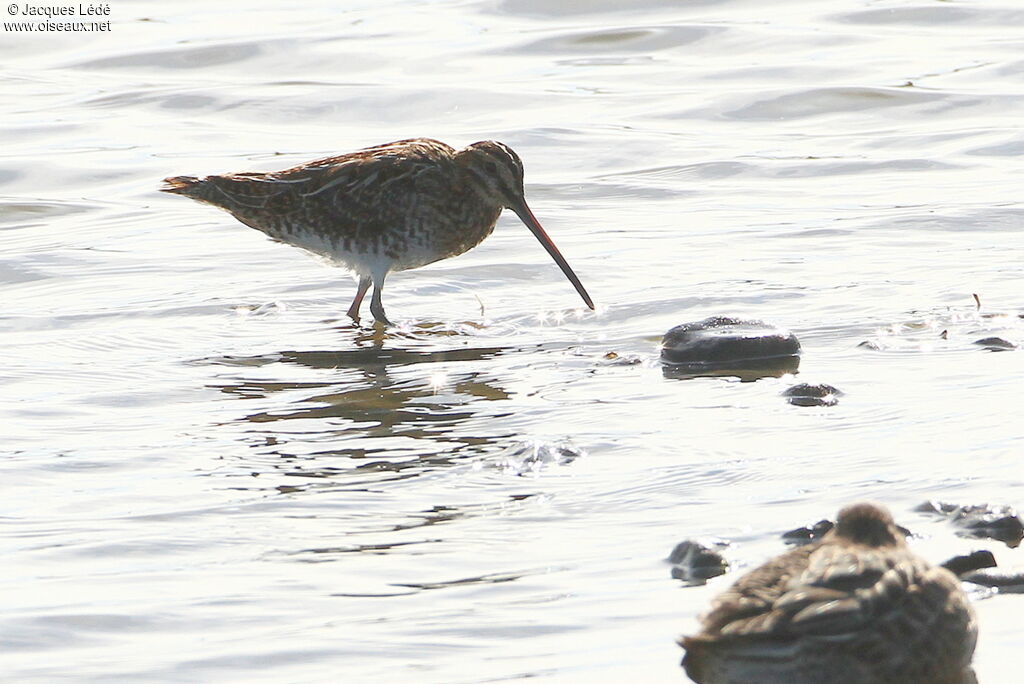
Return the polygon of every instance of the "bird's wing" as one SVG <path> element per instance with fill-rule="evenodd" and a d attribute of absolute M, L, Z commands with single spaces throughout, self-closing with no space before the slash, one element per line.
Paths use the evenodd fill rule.
<path fill-rule="evenodd" d="M 802 574 L 808 563 L 808 558 L 818 545 L 811 544 L 800 547 L 773 559 L 746 574 L 713 600 L 711 609 L 703 618 L 705 633 L 740 633 L 766 631 L 779 616 L 772 615 L 775 603 L 789 588 L 794 578 Z"/>
<path fill-rule="evenodd" d="M 273 201 L 293 203 L 303 211 L 307 222 L 336 225 L 352 235 L 379 232 L 399 223 L 418 193 L 444 173 L 443 169 L 450 161 L 453 150 L 442 143 L 427 139 L 413 139 L 376 146 L 356 152 L 322 159 L 279 172 L 265 175 L 263 181 L 275 185 L 278 195 Z"/>

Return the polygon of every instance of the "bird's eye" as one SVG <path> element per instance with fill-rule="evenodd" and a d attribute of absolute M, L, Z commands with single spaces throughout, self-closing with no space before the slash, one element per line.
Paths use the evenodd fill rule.
<path fill-rule="evenodd" d="M 496 173 L 497 171 L 497 165 L 493 162 L 487 162 L 486 166 L 488 171 L 491 173 Z"/>

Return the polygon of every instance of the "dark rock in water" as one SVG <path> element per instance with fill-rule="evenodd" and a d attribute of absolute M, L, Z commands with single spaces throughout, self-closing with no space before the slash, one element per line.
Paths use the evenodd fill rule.
<path fill-rule="evenodd" d="M 812 525 L 796 528 L 783 533 L 782 537 L 785 542 L 800 545 L 806 544 L 817 540 L 834 527 L 834 523 L 828 519 L 823 519 Z"/>
<path fill-rule="evenodd" d="M 958 576 L 961 576 L 985 568 L 992 568 L 997 566 L 994 556 L 991 551 L 985 550 L 979 550 L 966 555 L 959 555 L 951 558 L 940 565 Z"/>
<path fill-rule="evenodd" d="M 679 579 L 694 585 L 704 584 L 707 579 L 724 574 L 729 565 L 719 551 L 699 542 L 687 540 L 676 545 L 667 560 L 673 564 L 671 574 L 674 579 Z"/>
<path fill-rule="evenodd" d="M 758 320 L 745 320 L 722 316 L 716 316 L 676 326 L 666 333 L 662 341 L 661 360 L 666 363 L 693 368 L 761 369 L 781 365 L 793 365 L 800 353 L 800 345 L 793 333 Z"/>
<path fill-rule="evenodd" d="M 1013 507 L 1002 505 L 979 504 L 971 505 L 959 505 L 936 501 L 927 501 L 916 507 L 916 511 L 941 515 L 947 517 L 953 524 L 962 529 L 964 534 L 978 538 L 991 538 L 1004 542 L 1010 547 L 1017 547 L 1024 538 L 1024 524 Z"/>
<path fill-rule="evenodd" d="M 1010 341 L 1000 337 L 987 337 L 975 341 L 974 344 L 982 346 L 991 351 L 1005 351 L 1017 349 L 1017 345 Z"/>
<path fill-rule="evenodd" d="M 986 568 L 966 573 L 960 579 L 982 586 L 996 588 L 1002 593 L 1024 593 L 1024 568 L 1000 569 Z"/>
<path fill-rule="evenodd" d="M 834 527 L 834 523 L 828 519 L 823 519 L 813 524 L 793 529 L 782 534 L 782 538 L 786 543 L 798 545 L 802 545 L 817 541 Z M 910 537 L 912 533 L 906 528 L 897 524 L 896 527 L 905 537 Z"/>
<path fill-rule="evenodd" d="M 838 398 L 843 395 L 842 391 L 830 385 L 822 383 L 816 384 L 800 383 L 789 388 L 782 393 L 789 403 L 799 406 L 835 406 L 838 402 Z"/>

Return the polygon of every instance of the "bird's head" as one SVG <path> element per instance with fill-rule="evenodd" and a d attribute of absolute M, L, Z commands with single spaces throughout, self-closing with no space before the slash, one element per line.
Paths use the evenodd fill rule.
<path fill-rule="evenodd" d="M 512 149 L 500 142 L 487 140 L 475 143 L 456 153 L 456 163 L 461 164 L 473 189 L 487 202 L 499 207 L 512 209 L 540 242 L 568 278 L 589 308 L 594 309 L 594 304 L 580 281 L 531 211 L 525 200 L 523 163 Z"/>
<path fill-rule="evenodd" d="M 835 537 L 843 538 L 847 541 L 871 547 L 897 547 L 905 545 L 905 540 L 890 513 L 885 507 L 869 502 L 860 502 L 846 507 L 839 512 L 833 532 Z"/>
<path fill-rule="evenodd" d="M 457 158 L 467 173 L 474 188 L 488 200 L 502 207 L 512 208 L 525 203 L 524 192 L 524 171 L 522 161 L 512 149 L 500 142 L 488 140 L 472 144 L 457 153 Z"/>

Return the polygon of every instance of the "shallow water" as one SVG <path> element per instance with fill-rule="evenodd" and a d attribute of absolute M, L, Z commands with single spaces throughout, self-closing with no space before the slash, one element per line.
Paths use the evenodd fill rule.
<path fill-rule="evenodd" d="M 492 682 L 515 679 L 684 681 L 675 640 L 734 575 L 683 588 L 663 561 L 675 543 L 690 536 L 728 539 L 730 561 L 746 568 L 783 549 L 779 532 L 827 516 L 852 499 L 879 499 L 918 535 L 914 547 L 936 562 L 969 548 L 993 548 L 1002 565 L 1022 564 L 1021 551 L 956 538 L 949 527 L 910 509 L 925 498 L 1024 505 L 1019 410 L 1024 354 L 988 352 L 972 342 L 992 334 L 1023 342 L 1024 209 L 1019 199 L 1024 11 L 1011 2 L 687 3 L 645 2 L 350 2 L 342 9 L 254 1 L 246 4 L 113 2 L 110 33 L 3 34 L 0 43 L 0 252 L 4 503 L 0 531 L 5 564 L 0 625 L 4 670 L 11 680 L 336 681 Z M 525 160 L 530 204 L 599 304 L 590 313 L 529 233 L 510 213 L 486 242 L 464 256 L 390 278 L 384 299 L 398 327 L 382 335 L 343 318 L 355 285 L 347 277 L 240 225 L 224 213 L 155 191 L 164 175 L 274 168 L 411 135 L 462 145 L 489 137 L 509 143 Z M 718 313 L 762 317 L 794 330 L 805 347 L 798 375 L 745 382 L 732 378 L 675 379 L 657 364 L 659 336 L 671 326 Z M 1022 596 L 978 594 L 980 681 L 1013 681 Z M 791 407 L 778 394 L 794 382 L 828 382 L 846 393 L 834 408 Z"/>

